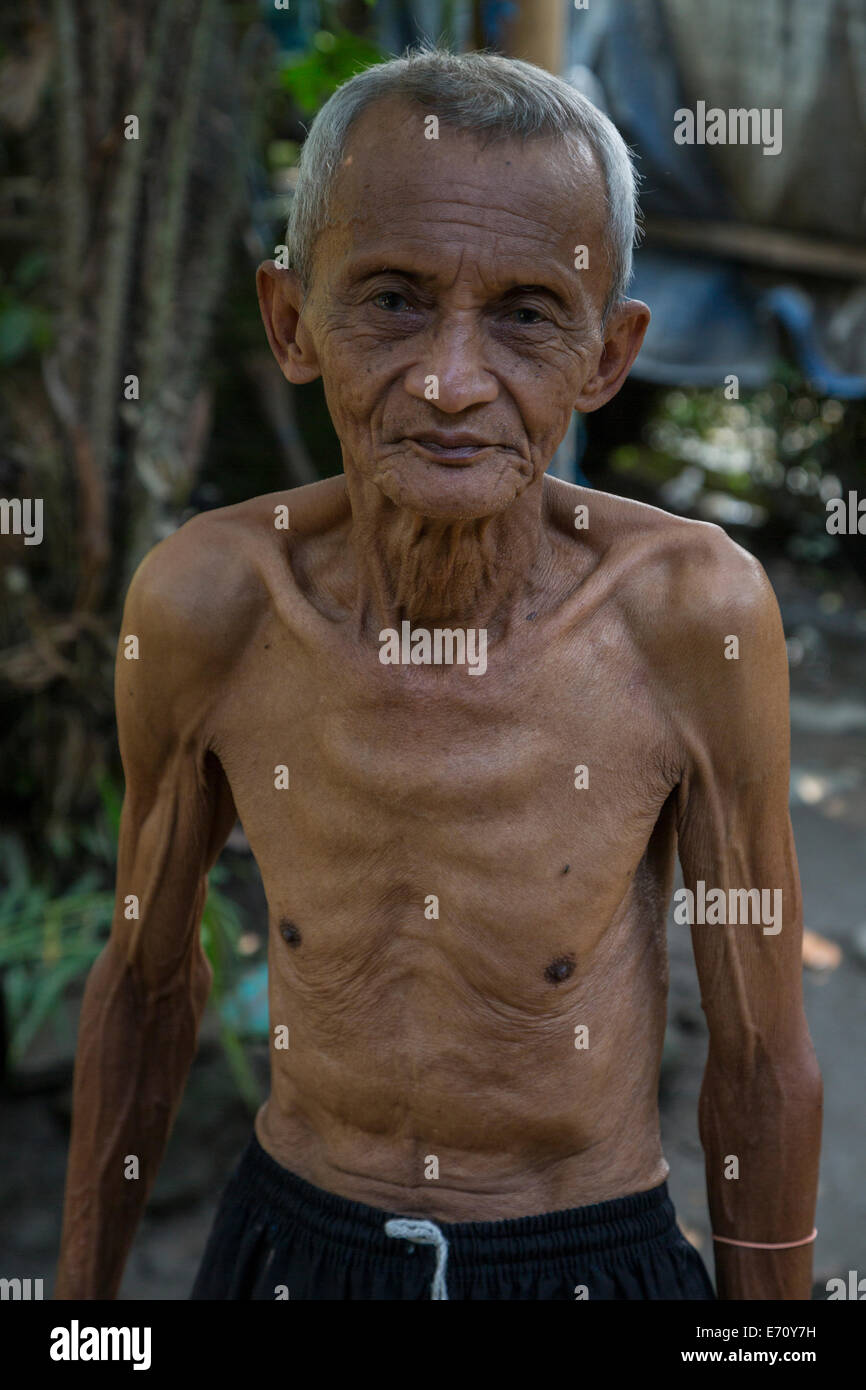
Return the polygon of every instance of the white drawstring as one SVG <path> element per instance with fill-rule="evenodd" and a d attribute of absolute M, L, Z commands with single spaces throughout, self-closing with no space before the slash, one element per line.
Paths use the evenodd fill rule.
<path fill-rule="evenodd" d="M 389 1236 L 436 1247 L 436 1264 L 431 1287 L 431 1300 L 448 1300 L 446 1277 L 446 1269 L 448 1253 L 448 1241 L 436 1224 L 431 1221 L 397 1218 L 388 1220 L 385 1224 L 385 1232 Z"/>

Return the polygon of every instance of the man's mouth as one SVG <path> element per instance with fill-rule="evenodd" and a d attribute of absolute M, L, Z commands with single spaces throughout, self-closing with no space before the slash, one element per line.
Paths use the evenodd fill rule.
<path fill-rule="evenodd" d="M 452 435 L 440 432 L 436 432 L 427 435 L 407 438 L 412 443 L 440 462 L 464 462 L 474 459 L 485 450 L 496 446 L 490 442 L 477 437 L 458 433 Z"/>

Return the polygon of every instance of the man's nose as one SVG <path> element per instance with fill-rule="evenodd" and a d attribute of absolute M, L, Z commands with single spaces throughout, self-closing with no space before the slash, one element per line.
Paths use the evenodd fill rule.
<path fill-rule="evenodd" d="M 440 325 L 406 375 L 405 386 L 409 395 L 417 399 L 431 401 L 446 413 L 459 413 L 474 405 L 492 402 L 497 398 L 499 389 L 496 378 L 485 365 L 483 337 L 477 326 L 454 322 Z"/>

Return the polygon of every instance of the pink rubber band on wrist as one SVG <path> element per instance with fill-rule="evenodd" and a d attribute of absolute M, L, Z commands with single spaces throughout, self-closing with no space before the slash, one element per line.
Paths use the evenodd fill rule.
<path fill-rule="evenodd" d="M 728 1238 L 717 1235 L 712 1236 L 713 1240 L 737 1246 L 741 1246 L 749 1248 L 766 1249 L 770 1250 L 792 1248 L 804 1245 L 815 1240 L 817 1233 L 817 1226 L 810 1235 L 797 1241 L 776 1244 L 744 1241 Z"/>

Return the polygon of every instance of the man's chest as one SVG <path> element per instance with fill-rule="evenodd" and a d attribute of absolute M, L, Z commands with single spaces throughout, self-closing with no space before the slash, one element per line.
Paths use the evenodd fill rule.
<path fill-rule="evenodd" d="M 288 639 L 279 629 L 269 633 L 235 677 L 221 705 L 213 742 L 228 777 L 239 814 L 266 880 L 291 863 L 296 874 L 330 863 L 377 878 L 379 892 L 448 879 L 450 890 L 472 903 L 497 883 L 529 908 L 540 886 L 552 881 L 561 895 L 613 901 L 634 874 L 673 784 L 668 729 L 647 674 L 633 650 L 608 631 L 584 633 L 581 641 L 543 640 L 540 633 L 490 648 L 483 675 L 462 668 L 379 662 L 376 651 L 337 643 L 316 649 Z"/>

